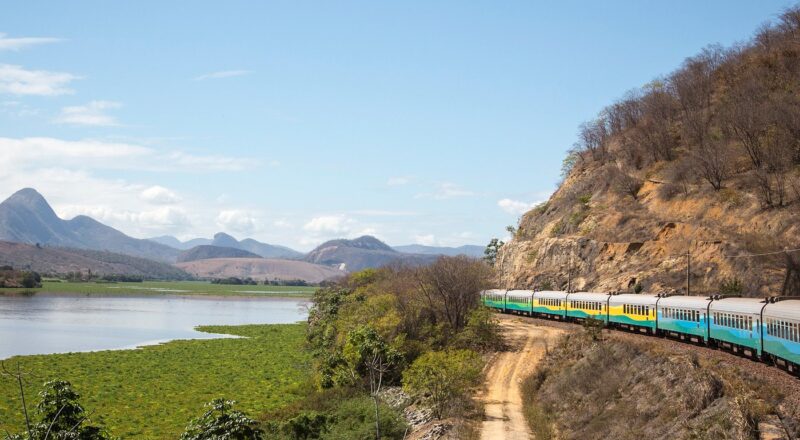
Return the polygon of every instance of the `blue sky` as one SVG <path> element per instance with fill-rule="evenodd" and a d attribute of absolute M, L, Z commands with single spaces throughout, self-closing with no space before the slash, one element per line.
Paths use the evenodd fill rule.
<path fill-rule="evenodd" d="M 748 39 L 756 28 L 793 3 L 784 1 L 432 2 L 182 2 L 30 1 L 4 5 L 0 23 L 0 198 L 28 185 L 40 190 L 63 218 L 85 213 L 139 238 L 167 234 L 189 239 L 222 231 L 306 250 L 329 238 L 372 234 L 394 245 L 413 243 L 444 245 L 483 244 L 515 222 L 526 208 L 547 198 L 558 182 L 561 159 L 575 140 L 576 127 L 622 94 L 676 68 L 686 58 L 712 42 L 727 45 Z"/>

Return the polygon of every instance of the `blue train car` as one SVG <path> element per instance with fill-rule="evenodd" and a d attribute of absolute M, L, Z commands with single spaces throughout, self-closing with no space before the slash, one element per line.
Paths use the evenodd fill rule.
<path fill-rule="evenodd" d="M 566 316 L 575 319 L 596 319 L 606 323 L 608 322 L 608 307 L 609 293 L 585 292 L 578 292 L 576 293 L 569 293 L 566 298 Z"/>
<path fill-rule="evenodd" d="M 657 328 L 657 305 L 660 298 L 658 295 L 644 294 L 620 294 L 618 295 L 612 295 L 609 299 L 609 322 L 614 325 L 632 330 L 640 330 L 655 333 Z"/>
<path fill-rule="evenodd" d="M 657 331 L 666 335 L 696 342 L 708 342 L 709 338 L 708 329 L 708 308 L 712 301 L 710 298 L 699 296 L 668 296 L 660 299 L 657 304 Z"/>
<path fill-rule="evenodd" d="M 766 304 L 763 310 L 762 317 L 763 353 L 775 362 L 795 374 L 800 373 L 800 299 L 788 299 Z"/>
<path fill-rule="evenodd" d="M 766 305 L 765 299 L 756 298 L 725 298 L 712 301 L 709 307 L 709 339 L 722 347 L 737 353 L 742 353 L 751 357 L 760 357 L 762 352 L 761 339 L 762 327 L 760 322 L 762 311 Z"/>
<path fill-rule="evenodd" d="M 483 305 L 487 307 L 503 311 L 505 311 L 505 298 L 506 290 L 498 289 L 492 289 L 490 290 L 485 290 L 481 292 L 481 297 Z"/>
<path fill-rule="evenodd" d="M 530 315 L 532 311 L 533 296 L 534 292 L 530 290 L 509 290 L 506 294 L 506 303 L 505 308 L 506 312 L 513 312 L 513 313 Z"/>
<path fill-rule="evenodd" d="M 563 291 L 539 291 L 534 293 L 532 312 L 548 316 L 563 319 L 566 315 L 566 305 L 567 293 Z"/>

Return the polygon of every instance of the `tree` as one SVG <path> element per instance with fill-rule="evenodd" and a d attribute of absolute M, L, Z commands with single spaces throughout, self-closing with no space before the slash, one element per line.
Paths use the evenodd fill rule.
<path fill-rule="evenodd" d="M 505 243 L 497 238 L 493 238 L 486 247 L 484 251 L 484 259 L 490 266 L 494 266 L 496 261 L 497 257 L 499 251 Z"/>
<path fill-rule="evenodd" d="M 414 279 L 417 289 L 422 295 L 423 300 L 439 322 L 445 323 L 451 334 L 460 331 L 465 326 L 467 317 L 470 311 L 479 305 L 479 292 L 487 287 L 491 273 L 490 267 L 480 260 L 461 255 L 454 257 L 440 257 L 432 264 L 418 268 L 413 273 Z"/>
<path fill-rule="evenodd" d="M 238 410 L 233 410 L 234 401 L 219 398 L 213 400 L 205 405 L 207 409 L 203 415 L 191 421 L 180 438 L 182 440 L 259 440 L 264 438 L 264 433 L 258 426 L 257 422 Z"/>
<path fill-rule="evenodd" d="M 343 356 L 351 371 L 365 373 L 369 382 L 370 393 L 374 406 L 376 439 L 381 439 L 379 405 L 379 394 L 383 385 L 384 375 L 397 366 L 401 359 L 400 353 L 384 341 L 374 329 L 368 325 L 362 325 L 348 335 L 348 340 L 343 351 Z"/>
<path fill-rule="evenodd" d="M 429 351 L 416 359 L 403 375 L 403 386 L 406 391 L 415 396 L 427 396 L 435 417 L 441 419 L 456 400 L 467 395 L 470 391 L 479 381 L 483 363 L 481 357 L 476 353 L 470 350 Z"/>

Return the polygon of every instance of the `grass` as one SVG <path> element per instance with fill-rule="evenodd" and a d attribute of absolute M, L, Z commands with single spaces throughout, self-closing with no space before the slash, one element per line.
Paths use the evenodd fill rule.
<path fill-rule="evenodd" d="M 168 294 L 191 295 L 240 296 L 257 296 L 306 297 L 311 296 L 317 287 L 289 286 L 250 285 L 234 285 L 216 284 L 200 281 L 156 281 L 107 283 L 43 281 L 43 288 L 31 289 L 23 289 L 25 293 L 64 293 L 93 295 Z M 7 293 L 13 294 L 24 292 L 22 289 L 0 289 L 0 295 Z"/>
<path fill-rule="evenodd" d="M 219 396 L 238 401 L 238 407 L 253 416 L 282 407 L 302 397 L 302 385 L 311 376 L 310 355 L 304 350 L 305 324 L 262 325 L 198 327 L 202 331 L 239 335 L 247 338 L 176 341 L 140 349 L 14 357 L 3 362 L 12 371 L 18 364 L 23 371 L 31 373 L 25 389 L 29 410 L 35 406 L 42 383 L 56 378 L 70 381 L 81 396 L 81 402 L 96 420 L 102 420 L 113 434 L 125 438 L 150 439 L 178 438 L 191 418 L 203 413 L 203 404 Z M 15 381 L 0 376 L 0 431 L 20 432 L 25 425 Z"/>

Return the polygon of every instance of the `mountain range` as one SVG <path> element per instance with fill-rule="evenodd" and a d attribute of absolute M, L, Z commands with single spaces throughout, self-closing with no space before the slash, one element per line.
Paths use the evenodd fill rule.
<path fill-rule="evenodd" d="M 147 239 L 134 238 L 87 216 L 80 215 L 68 220 L 59 218 L 43 196 L 33 189 L 25 188 L 15 193 L 0 204 L 0 241 L 27 244 L 25 248 L 4 245 L 0 250 L 0 258 L 8 264 L 36 268 L 34 250 L 61 249 L 46 255 L 49 263 L 40 267 L 44 272 L 73 271 L 83 269 L 106 273 L 112 270 L 141 274 L 148 272 L 138 269 L 143 263 L 137 260 L 135 265 L 119 256 L 130 257 L 183 266 L 196 276 L 211 277 L 213 273 L 236 274 L 237 270 L 269 278 L 302 278 L 304 273 L 316 280 L 342 273 L 392 264 L 428 264 L 439 256 L 463 254 L 480 257 L 483 249 L 479 246 L 464 246 L 457 248 L 435 247 L 416 245 L 391 247 L 373 236 L 327 241 L 307 254 L 282 246 L 263 243 L 249 238 L 240 241 L 230 235 L 220 232 L 211 239 L 201 238 L 183 241 L 169 235 Z M 170 272 L 159 266 L 155 271 L 158 277 L 169 277 Z M 185 275 L 179 268 L 174 277 L 179 278 Z M 208 264 L 186 264 L 208 260 Z M 14 251 L 20 256 L 15 262 Z"/>

